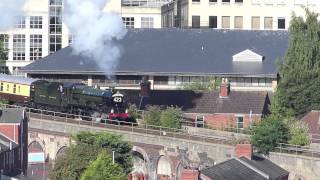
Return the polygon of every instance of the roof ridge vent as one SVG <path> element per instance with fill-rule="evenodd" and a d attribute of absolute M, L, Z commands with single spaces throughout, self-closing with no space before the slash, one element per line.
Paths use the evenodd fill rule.
<path fill-rule="evenodd" d="M 261 55 L 249 49 L 247 49 L 245 50 L 240 52 L 232 56 L 233 58 L 233 62 L 262 62 L 264 60 L 264 56 Z"/>
<path fill-rule="evenodd" d="M 244 161 L 239 158 L 233 158 L 235 159 L 240 162 L 240 163 L 244 165 L 250 169 L 254 171 L 262 176 L 267 179 L 269 179 L 269 175 L 255 167 Z"/>

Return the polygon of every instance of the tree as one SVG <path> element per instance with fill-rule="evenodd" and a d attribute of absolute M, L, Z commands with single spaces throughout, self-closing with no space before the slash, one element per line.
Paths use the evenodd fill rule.
<path fill-rule="evenodd" d="M 117 164 L 113 164 L 112 159 L 109 154 L 105 151 L 103 151 L 98 155 L 97 159 L 90 163 L 90 164 L 83 174 L 80 180 L 103 180 L 107 179 L 118 180 L 125 180 L 126 178 L 126 174 L 124 173 L 122 168 Z"/>
<path fill-rule="evenodd" d="M 88 166 L 89 162 L 94 160 L 97 156 L 101 150 L 101 149 L 94 146 L 87 145 L 83 144 L 76 144 L 78 145 L 74 145 L 67 149 L 65 154 L 61 156 L 60 156 L 56 159 L 54 167 L 49 173 L 50 179 L 55 180 L 65 179 L 66 180 L 75 180 L 79 179 L 79 178 L 86 168 Z"/>
<path fill-rule="evenodd" d="M 104 133 L 100 133 L 81 132 L 72 137 L 76 143 L 69 148 L 68 148 L 65 154 L 57 158 L 54 168 L 50 172 L 50 179 L 55 180 L 65 179 L 68 180 L 74 180 L 79 179 L 81 175 L 85 170 L 91 161 L 95 160 L 100 152 L 105 151 L 111 154 L 113 150 L 115 153 L 115 162 L 119 164 L 122 169 L 123 169 L 125 174 L 131 172 L 133 165 L 131 156 L 131 152 L 132 146 L 127 142 L 122 140 L 123 137 L 103 132 Z"/>
<path fill-rule="evenodd" d="M 144 111 L 144 120 L 146 124 L 151 125 L 157 126 L 161 126 L 161 120 L 160 122 L 161 112 L 161 108 L 158 106 L 149 106 L 146 109 L 145 113 Z"/>
<path fill-rule="evenodd" d="M 131 123 L 132 122 L 136 123 L 138 118 L 139 118 L 139 115 L 138 110 L 135 104 L 129 104 L 128 113 L 131 119 Z"/>
<path fill-rule="evenodd" d="M 279 67 L 280 82 L 277 88 L 276 94 L 273 100 L 277 107 L 277 108 L 272 109 L 282 115 L 288 114 L 285 112 L 293 112 L 293 116 L 300 117 L 312 109 L 320 109 L 320 93 L 318 90 L 320 87 L 320 33 L 320 24 L 317 19 L 318 15 L 306 9 L 306 21 L 301 17 L 293 16 L 289 29 L 289 45 L 284 57 L 278 65 Z"/>
<path fill-rule="evenodd" d="M 263 119 L 260 123 L 256 124 L 252 131 L 251 139 L 252 143 L 257 149 L 259 153 L 267 154 L 275 148 L 278 144 L 279 143 L 286 143 L 289 137 L 289 130 L 286 124 L 277 117 L 271 115 L 265 119 Z"/>
<path fill-rule="evenodd" d="M 183 117 L 183 113 L 180 108 L 174 107 L 168 107 L 168 108 L 161 112 L 160 120 L 161 124 L 161 126 L 171 128 L 180 129 L 181 127 L 181 121 Z"/>

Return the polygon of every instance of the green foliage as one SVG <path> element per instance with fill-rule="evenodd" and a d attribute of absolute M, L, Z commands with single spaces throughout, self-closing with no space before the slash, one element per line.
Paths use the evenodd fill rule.
<path fill-rule="evenodd" d="M 128 112 L 133 121 L 136 122 L 136 121 L 139 117 L 138 109 L 137 108 L 135 104 L 129 104 Z"/>
<path fill-rule="evenodd" d="M 96 148 L 98 147 L 82 144 L 76 144 L 78 145 L 74 145 L 67 149 L 65 154 L 61 156 L 58 157 L 55 162 L 54 169 L 50 170 L 49 175 L 51 180 L 62 180 L 60 179 L 69 180 L 75 180 L 79 179 L 79 178 L 88 165 L 90 161 L 95 160 L 97 156 L 101 150 L 101 148 Z"/>
<path fill-rule="evenodd" d="M 310 137 L 308 131 L 308 127 L 305 123 L 297 121 L 293 122 L 291 122 L 289 126 L 290 130 L 290 138 L 289 143 L 294 145 L 305 146 L 310 144 L 311 142 Z"/>
<path fill-rule="evenodd" d="M 74 180 L 79 179 L 81 175 L 88 166 L 90 161 L 94 161 L 98 155 L 102 151 L 108 151 L 110 155 L 112 151 L 115 151 L 115 162 L 119 164 L 122 169 L 123 169 L 125 174 L 131 172 L 133 165 L 131 155 L 131 151 L 132 147 L 129 143 L 122 140 L 121 136 L 119 136 L 107 133 L 100 133 L 80 132 L 73 137 L 76 145 L 72 145 L 71 147 L 67 149 L 66 154 L 58 157 L 55 164 L 54 168 L 50 172 L 50 179 L 55 180 L 65 179 L 68 180 Z"/>
<path fill-rule="evenodd" d="M 9 101 L 6 99 L 0 99 L 0 107 L 1 107 L 6 104 L 9 104 Z"/>
<path fill-rule="evenodd" d="M 161 126 L 161 120 L 160 122 L 161 112 L 161 108 L 158 106 L 149 106 L 146 109 L 145 113 L 144 111 L 144 120 L 146 124 L 151 125 L 157 126 Z"/>
<path fill-rule="evenodd" d="M 267 154 L 274 149 L 277 145 L 277 143 L 286 143 L 288 139 L 289 135 L 289 130 L 286 124 L 281 120 L 276 117 L 271 115 L 265 119 L 263 119 L 260 123 L 256 124 L 254 124 L 254 129 L 253 127 L 251 139 L 252 143 L 257 149 L 259 153 Z"/>
<path fill-rule="evenodd" d="M 183 117 L 183 113 L 181 109 L 176 107 L 168 107 L 164 109 L 160 109 L 162 108 L 158 106 L 148 106 L 147 109 L 144 114 L 144 120 L 146 124 L 156 126 L 160 126 L 164 127 L 180 129 L 181 127 L 181 121 Z"/>
<path fill-rule="evenodd" d="M 217 77 L 212 76 L 207 78 L 206 79 L 204 82 L 201 80 L 196 81 L 189 83 L 183 84 L 183 85 L 182 89 L 187 90 L 198 91 L 211 90 L 215 90 L 220 86 L 221 82 L 221 78 L 217 78 Z"/>
<path fill-rule="evenodd" d="M 162 112 L 160 118 L 161 126 L 166 127 L 178 129 L 182 128 L 181 127 L 181 121 L 183 117 L 183 113 L 180 108 L 173 107 L 169 107 L 163 111 Z"/>
<path fill-rule="evenodd" d="M 107 153 L 106 151 L 102 151 L 98 156 L 97 159 L 90 163 L 90 164 L 83 174 L 80 180 L 103 180 L 107 179 L 118 180 L 125 180 L 126 178 L 126 174 L 124 173 L 122 168 L 117 164 L 113 164 L 112 159 Z"/>
<path fill-rule="evenodd" d="M 284 116 L 289 112 L 298 118 L 313 109 L 320 109 L 320 91 L 318 90 L 320 87 L 320 33 L 320 22 L 317 20 L 318 14 L 310 12 L 307 8 L 306 13 L 306 21 L 301 17 L 293 16 L 289 29 L 290 35 L 289 42 L 289 46 L 283 59 L 279 66 L 280 82 L 277 88 L 276 94 L 273 100 L 274 105 L 272 110 Z"/>
<path fill-rule="evenodd" d="M 95 147 L 102 147 L 110 152 L 115 151 L 115 160 L 125 171 L 127 173 L 131 172 L 133 165 L 132 161 L 131 154 L 132 145 L 125 141 L 123 141 L 121 136 L 103 132 L 104 133 L 102 133 L 101 133 L 79 132 L 81 133 L 76 134 L 74 138 L 77 144 L 86 144 L 91 145 Z"/>

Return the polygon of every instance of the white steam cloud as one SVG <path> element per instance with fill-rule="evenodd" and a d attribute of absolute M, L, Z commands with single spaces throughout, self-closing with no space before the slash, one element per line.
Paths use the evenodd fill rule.
<path fill-rule="evenodd" d="M 25 3 L 25 0 L 0 0 L 0 30 L 6 30 L 12 28 L 14 24 L 18 17 L 22 15 L 22 9 Z"/>
<path fill-rule="evenodd" d="M 72 46 L 74 53 L 82 55 L 94 60 L 100 68 L 100 69 L 104 71 L 106 75 L 109 75 L 116 66 L 118 60 L 121 55 L 120 47 L 117 46 L 114 41 L 117 40 L 122 39 L 125 35 L 127 31 L 123 24 L 121 19 L 119 15 L 108 12 L 103 11 L 105 5 L 109 3 L 109 0 L 66 0 L 65 3 L 64 15 L 64 19 L 67 25 L 74 37 L 74 41 Z"/>

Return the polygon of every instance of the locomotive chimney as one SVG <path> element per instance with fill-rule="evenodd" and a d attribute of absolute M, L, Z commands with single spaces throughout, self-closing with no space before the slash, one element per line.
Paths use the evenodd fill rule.
<path fill-rule="evenodd" d="M 145 79 L 147 78 L 143 78 L 143 79 L 140 84 L 140 96 L 143 97 L 148 97 L 150 96 L 151 88 L 151 83 L 147 80 Z"/>

